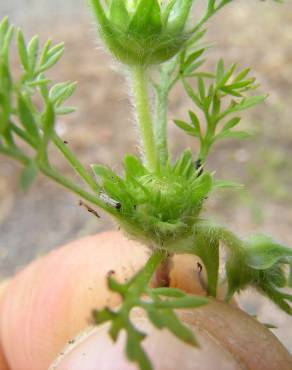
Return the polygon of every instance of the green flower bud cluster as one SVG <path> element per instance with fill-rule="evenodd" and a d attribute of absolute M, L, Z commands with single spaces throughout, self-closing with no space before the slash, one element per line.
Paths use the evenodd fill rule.
<path fill-rule="evenodd" d="M 127 65 L 149 65 L 162 63 L 168 60 L 178 53 L 190 35 L 185 29 L 189 14 L 194 0 L 171 0 L 167 1 L 151 0 L 108 0 L 104 6 L 100 0 L 90 0 L 98 25 L 100 35 L 107 47 L 115 57 L 121 62 Z"/>
<path fill-rule="evenodd" d="M 173 165 L 169 164 L 165 170 L 154 173 L 147 170 L 136 156 L 126 155 L 124 162 L 124 177 L 119 177 L 110 168 L 98 165 L 92 165 L 93 170 L 102 189 L 102 193 L 118 204 L 114 218 L 130 236 L 144 241 L 150 247 L 166 248 L 169 240 L 174 241 L 185 237 L 192 233 L 193 226 L 200 214 L 205 199 L 215 186 L 211 174 L 197 167 L 191 152 L 187 149 Z"/>

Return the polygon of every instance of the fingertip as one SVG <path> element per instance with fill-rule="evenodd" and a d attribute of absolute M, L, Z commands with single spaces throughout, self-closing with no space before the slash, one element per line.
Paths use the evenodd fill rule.
<path fill-rule="evenodd" d="M 196 337 L 201 347 L 193 347 L 181 341 L 168 331 L 155 329 L 149 322 L 146 317 L 143 315 L 133 318 L 135 326 L 141 331 L 148 335 L 142 345 L 150 360 L 153 366 L 157 370 L 177 370 L 179 368 L 186 370 L 238 370 L 241 368 L 232 357 L 229 352 L 224 350 L 221 346 L 206 333 L 196 329 Z M 116 343 L 113 343 L 108 334 L 108 325 L 104 325 L 90 330 L 78 339 L 76 341 L 73 346 L 67 347 L 64 351 L 48 370 L 137 370 L 137 365 L 128 361 L 125 352 L 126 337 L 125 332 L 121 332 Z"/>
<path fill-rule="evenodd" d="M 135 366 L 129 363 L 123 352 L 123 344 L 120 340 L 114 345 L 104 329 L 104 327 L 99 328 L 93 327 L 95 328 L 89 328 L 75 339 L 61 352 L 56 360 L 49 368 L 49 370 L 103 370 L 112 369 L 112 365 L 117 366 L 116 368 L 120 370 L 136 370 Z"/>

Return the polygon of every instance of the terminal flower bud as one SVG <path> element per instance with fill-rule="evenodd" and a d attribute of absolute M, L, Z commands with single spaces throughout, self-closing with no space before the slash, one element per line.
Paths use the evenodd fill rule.
<path fill-rule="evenodd" d="M 168 60 L 178 53 L 190 35 L 186 30 L 186 23 L 194 0 L 171 0 L 167 1 L 151 0 L 110 0 L 104 3 L 100 0 L 90 0 L 98 25 L 100 35 L 105 44 L 112 54 L 121 62 L 128 65 L 149 65 L 162 63 Z"/>

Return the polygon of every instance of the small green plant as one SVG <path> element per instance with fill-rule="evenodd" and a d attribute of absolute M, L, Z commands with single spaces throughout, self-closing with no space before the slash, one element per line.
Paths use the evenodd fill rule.
<path fill-rule="evenodd" d="M 251 286 L 266 296 L 288 314 L 292 313 L 292 296 L 281 289 L 291 284 L 292 249 L 282 245 L 263 235 L 254 235 L 241 239 L 225 227 L 203 218 L 202 211 L 206 199 L 217 189 L 238 186 L 231 182 L 218 180 L 206 168 L 206 158 L 216 142 L 227 138 L 246 139 L 250 134 L 236 129 L 241 120 L 240 113 L 265 100 L 267 96 L 251 94 L 258 86 L 249 69 L 239 70 L 235 64 L 228 66 L 220 58 L 215 71 L 207 72 L 202 68 L 207 47 L 202 42 L 205 22 L 233 0 L 207 0 L 204 14 L 193 26 L 190 17 L 194 0 L 110 0 L 106 1 L 90 0 L 90 5 L 96 19 L 100 36 L 107 48 L 117 60 L 125 65 L 125 70 L 132 82 L 131 88 L 141 146 L 141 157 L 126 154 L 123 162 L 124 172 L 118 175 L 109 167 L 93 164 L 90 172 L 82 165 L 55 130 L 56 116 L 75 111 L 65 103 L 74 92 L 76 84 L 70 81 L 53 84 L 46 74 L 60 59 L 64 50 L 64 44 L 53 45 L 50 40 L 41 46 L 37 35 L 27 43 L 21 31 L 15 33 L 22 74 L 17 80 L 13 77 L 9 60 L 9 53 L 14 34 L 14 28 L 5 17 L 0 24 L 0 153 L 16 160 L 24 166 L 20 182 L 26 190 L 39 172 L 43 174 L 109 214 L 130 237 L 141 241 L 149 247 L 151 257 L 143 269 L 127 283 L 120 284 L 110 275 L 108 279 L 109 288 L 123 297 L 123 304 L 116 310 L 106 309 L 92 313 L 96 324 L 109 321 L 111 325 L 109 334 L 115 342 L 121 330 L 127 332 L 127 356 L 144 370 L 150 370 L 152 366 L 141 345 L 145 336 L 131 323 L 130 312 L 135 307 L 141 307 L 155 327 L 167 329 L 186 343 L 197 345 L 194 335 L 176 316 L 175 309 L 196 307 L 208 303 L 208 298 L 187 295 L 179 290 L 166 287 L 151 288 L 149 284 L 156 270 L 163 267 L 163 262 L 175 254 L 185 253 L 200 256 L 207 273 L 207 296 L 216 298 L 218 287 L 222 282 L 219 274 L 220 246 L 227 250 L 224 266 L 227 289 L 225 300 L 229 301 L 235 293 Z M 188 135 L 199 141 L 200 149 L 196 155 L 187 149 L 174 161 L 169 152 L 167 136 L 167 110 L 169 93 L 177 82 L 182 84 L 191 101 L 188 121 L 177 119 L 173 122 Z M 50 145 L 56 146 L 84 183 L 84 188 L 62 174 L 51 164 L 48 150 Z M 151 107 L 149 89 L 156 99 Z M 31 149 L 25 150 L 22 141 Z"/>

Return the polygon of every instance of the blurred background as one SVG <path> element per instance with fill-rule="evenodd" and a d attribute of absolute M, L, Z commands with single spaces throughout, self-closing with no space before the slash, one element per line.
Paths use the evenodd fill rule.
<path fill-rule="evenodd" d="M 208 165 L 221 179 L 234 180 L 244 184 L 245 190 L 222 191 L 210 199 L 207 212 L 209 216 L 228 225 L 242 235 L 258 231 L 262 231 L 285 243 L 292 245 L 292 10 L 292 2 L 288 0 L 283 5 L 255 0 L 237 0 L 210 21 L 206 41 L 214 43 L 214 47 L 207 52 L 209 60 L 204 70 L 213 68 L 218 58 L 223 57 L 227 63 L 237 62 L 240 67 L 251 66 L 261 85 L 260 93 L 270 93 L 267 101 L 251 111 L 244 113 L 244 119 L 241 127 L 255 133 L 251 140 L 243 142 L 229 139 L 218 144 L 210 157 Z M 137 153 L 136 133 L 132 126 L 131 108 L 125 89 L 126 81 L 118 66 L 114 65 L 99 45 L 92 19 L 84 0 L 10 0 L 0 2 L 0 18 L 8 14 L 11 21 L 24 30 L 27 37 L 39 34 L 43 42 L 50 37 L 56 42 L 65 41 L 66 49 L 64 57 L 51 74 L 56 81 L 78 80 L 78 89 L 70 103 L 78 108 L 76 113 L 59 120 L 58 127 L 63 136 L 84 164 L 103 163 L 119 169 L 122 156 L 126 152 Z M 33 259 L 73 239 L 115 227 L 105 215 L 98 220 L 78 206 L 78 199 L 41 176 L 25 194 L 18 186 L 20 167 L 4 157 L 0 157 L 0 280 L 13 274 Z M 257 314 L 260 320 L 278 326 L 275 332 L 292 352 L 292 320 L 264 299 L 251 292 L 246 292 L 240 300 L 242 306 L 253 314 Z M 179 86 L 172 92 L 169 119 L 170 145 L 174 157 L 187 146 L 196 151 L 197 145 L 192 138 L 187 137 L 174 126 L 172 119 L 185 117 L 192 104 Z M 60 156 L 54 155 L 55 164 L 63 171 L 75 177 Z M 199 12 L 203 0 L 198 5 L 194 12 Z M 19 62 L 14 54 L 13 65 Z"/>

